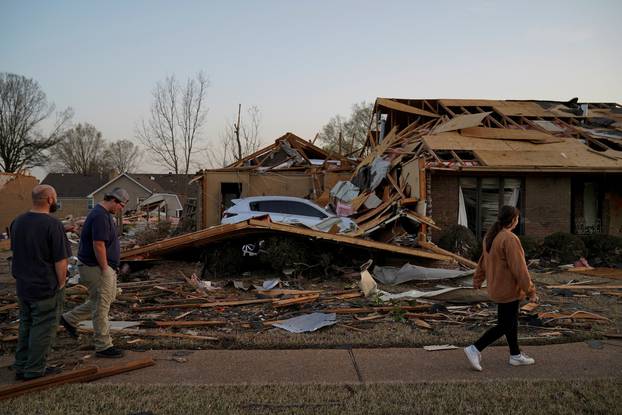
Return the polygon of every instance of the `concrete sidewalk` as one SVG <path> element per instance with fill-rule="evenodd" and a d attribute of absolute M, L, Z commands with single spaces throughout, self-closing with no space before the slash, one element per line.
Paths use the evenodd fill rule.
<path fill-rule="evenodd" d="M 88 359 L 89 364 L 108 366 L 125 361 L 150 355 L 157 361 L 155 366 L 99 380 L 95 383 L 176 384 L 232 385 L 239 384 L 337 384 L 410 383 L 440 381 L 492 381 L 500 379 L 561 379 L 622 377 L 622 341 L 602 341 L 603 349 L 595 349 L 583 343 L 541 346 L 526 346 L 522 350 L 536 359 L 536 365 L 525 367 L 513 367 L 508 364 L 508 347 L 491 347 L 483 353 L 483 372 L 472 371 L 461 348 L 454 350 L 429 352 L 419 348 L 360 349 L 246 350 L 195 350 L 191 351 L 167 350 L 128 353 L 123 359 Z M 0 384 L 14 383 L 13 372 L 6 367 L 12 363 L 12 356 L 3 356 L 0 360 Z"/>

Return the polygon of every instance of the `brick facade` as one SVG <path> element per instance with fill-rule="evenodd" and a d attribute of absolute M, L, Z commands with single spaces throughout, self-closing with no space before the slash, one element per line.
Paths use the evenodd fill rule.
<path fill-rule="evenodd" d="M 567 176 L 551 176 L 547 177 L 539 176 L 527 176 L 525 182 L 525 234 L 531 236 L 538 238 L 542 238 L 554 232 L 571 232 L 571 179 Z"/>
<path fill-rule="evenodd" d="M 534 176 L 525 176 L 524 212 L 525 222 L 525 234 L 538 238 L 542 238 L 552 233 L 560 231 L 565 232 L 571 232 L 571 180 L 569 176 Z M 432 200 L 430 213 L 437 225 L 444 229 L 457 223 L 459 203 L 459 175 L 452 175 L 432 174 L 431 192 Z M 432 231 L 432 240 L 436 242 L 444 231 Z"/>

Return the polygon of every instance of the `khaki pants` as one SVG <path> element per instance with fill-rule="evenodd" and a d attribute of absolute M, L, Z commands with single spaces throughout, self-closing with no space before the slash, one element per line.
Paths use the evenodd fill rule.
<path fill-rule="evenodd" d="M 76 327 L 83 321 L 91 318 L 93 322 L 95 351 L 101 351 L 113 346 L 110 334 L 109 313 L 110 307 L 116 296 L 117 286 L 117 276 L 115 272 L 102 273 L 100 266 L 90 266 L 79 264 L 80 283 L 87 287 L 89 294 L 88 300 L 67 313 L 63 314 L 63 316 L 67 322 Z"/>

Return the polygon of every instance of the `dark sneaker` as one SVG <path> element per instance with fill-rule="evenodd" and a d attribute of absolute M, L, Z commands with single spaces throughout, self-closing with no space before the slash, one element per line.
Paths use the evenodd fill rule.
<path fill-rule="evenodd" d="M 74 338 L 78 338 L 78 335 L 77 328 L 72 325 L 62 316 L 60 318 L 60 322 L 61 324 L 65 329 L 69 336 L 73 337 Z"/>
<path fill-rule="evenodd" d="M 114 347 L 110 347 L 106 349 L 101 351 L 97 351 L 96 353 L 96 357 L 113 358 L 119 358 L 124 356 L 124 351 L 116 348 Z"/>
<path fill-rule="evenodd" d="M 17 373 L 16 375 L 16 379 L 19 380 L 31 380 L 39 378 L 50 375 L 55 375 L 61 373 L 63 369 L 59 367 L 46 367 L 46 368 L 43 373 L 32 375 L 30 375 L 22 373 Z"/>

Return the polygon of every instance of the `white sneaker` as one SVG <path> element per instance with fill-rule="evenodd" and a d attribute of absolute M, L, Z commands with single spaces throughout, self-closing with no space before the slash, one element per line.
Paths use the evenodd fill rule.
<path fill-rule="evenodd" d="M 471 345 L 463 349 L 470 363 L 474 370 L 481 371 L 482 371 L 481 362 L 481 354 L 474 345 Z"/>
<path fill-rule="evenodd" d="M 519 355 L 511 355 L 509 360 L 509 364 L 514 366 L 529 365 L 535 364 L 535 360 L 524 353 L 520 353 Z"/>

